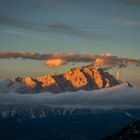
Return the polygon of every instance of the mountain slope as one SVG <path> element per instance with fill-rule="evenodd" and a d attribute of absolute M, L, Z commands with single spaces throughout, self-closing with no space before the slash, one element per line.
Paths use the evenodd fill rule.
<path fill-rule="evenodd" d="M 134 122 L 129 124 L 125 127 L 119 131 L 119 132 L 107 137 L 106 137 L 101 140 L 139 140 L 140 138 L 140 121 L 136 121 Z"/>

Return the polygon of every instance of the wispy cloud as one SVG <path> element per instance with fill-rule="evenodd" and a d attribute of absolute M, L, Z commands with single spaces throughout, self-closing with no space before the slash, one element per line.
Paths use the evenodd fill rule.
<path fill-rule="evenodd" d="M 21 52 L 0 52 L 0 59 L 18 58 L 28 59 L 37 60 L 43 60 L 47 66 L 59 66 L 64 64 L 68 64 L 69 62 L 76 63 L 82 62 L 91 63 L 97 66 L 108 67 L 117 67 L 115 66 L 121 67 L 125 67 L 129 65 L 135 64 L 136 65 L 140 65 L 140 61 L 135 59 L 123 58 L 115 56 L 112 56 L 112 55 L 108 53 L 102 54 L 87 54 L 69 53 L 49 53 L 41 54 L 33 52 L 27 52 L 23 51 Z"/>
<path fill-rule="evenodd" d="M 140 4 L 140 0 L 114 0 L 112 1 L 119 2 L 124 4 L 128 4 L 139 5 Z"/>
<path fill-rule="evenodd" d="M 79 0 L 30 0 L 32 3 L 37 3 L 37 4 L 49 4 L 49 5 L 57 5 L 57 6 L 75 6 L 76 3 L 79 2 Z M 26 0 L 29 1 L 29 0 Z M 81 1 L 81 0 L 80 0 Z M 88 0 L 87 0 L 88 1 Z"/>
<path fill-rule="evenodd" d="M 140 20 L 139 19 L 135 19 L 128 16 L 122 16 L 118 15 L 120 16 L 116 16 L 115 20 L 122 25 L 130 27 L 140 27 Z"/>
<path fill-rule="evenodd" d="M 140 21 L 136 20 L 132 20 L 128 19 L 126 20 L 125 21 L 124 19 L 123 24 L 127 26 L 140 27 Z"/>
<path fill-rule="evenodd" d="M 91 38 L 92 36 L 93 35 L 88 32 L 87 32 L 80 27 L 75 26 L 71 25 L 66 25 L 68 24 L 58 22 L 52 23 L 47 23 L 45 24 L 39 23 L 28 21 L 17 19 L 5 16 L 0 16 L 0 24 L 2 25 L 18 28 L 32 31 L 45 32 L 57 33 L 73 36 L 83 38 Z"/>
<path fill-rule="evenodd" d="M 20 31 L 13 29 L 9 29 L 5 30 L 2 32 L 7 33 L 13 35 L 15 35 L 20 36 L 18 35 L 23 36 L 28 36 L 28 34 L 22 31 Z"/>

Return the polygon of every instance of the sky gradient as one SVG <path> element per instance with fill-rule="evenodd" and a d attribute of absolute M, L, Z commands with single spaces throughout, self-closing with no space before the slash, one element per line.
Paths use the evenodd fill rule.
<path fill-rule="evenodd" d="M 140 59 L 140 0 L 11 0 L 0 0 L 0 51 L 25 51 L 43 53 L 63 52 L 67 52 L 82 53 L 110 53 L 115 56 L 138 59 Z M 45 66 L 40 61 L 30 60 L 25 61 L 21 59 L 1 59 L 0 64 L 3 68 L 0 68 L 0 77 L 6 76 L 29 75 L 37 75 L 52 71 L 53 70 Z M 127 75 L 123 77 L 126 81 L 129 74 L 129 79 L 136 81 L 137 85 L 140 85 L 140 79 L 139 68 L 133 67 L 133 66 L 127 69 Z M 58 70 L 63 70 L 68 68 L 71 66 L 67 65 L 68 66 L 63 66 Z M 55 68 L 56 70 L 59 68 Z"/>

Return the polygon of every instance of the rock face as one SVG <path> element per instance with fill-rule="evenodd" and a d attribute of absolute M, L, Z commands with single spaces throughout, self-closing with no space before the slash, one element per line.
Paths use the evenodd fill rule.
<path fill-rule="evenodd" d="M 78 89 L 85 88 L 87 86 L 88 82 L 88 80 L 84 74 L 81 70 L 82 69 L 76 68 L 74 68 L 70 70 L 65 73 L 64 74 L 64 78 L 65 78 L 67 82 L 68 80 L 71 84 L 71 85 L 74 89 Z"/>
<path fill-rule="evenodd" d="M 89 90 L 105 88 L 113 87 L 114 86 L 120 84 L 114 77 L 107 72 L 105 72 L 101 69 L 99 69 L 92 67 L 84 67 L 80 68 L 76 67 L 69 70 L 62 74 L 55 73 L 53 74 L 48 74 L 44 76 L 36 77 L 38 78 L 34 79 L 31 77 L 27 77 L 23 78 L 21 77 L 17 77 L 14 81 L 14 83 L 22 83 L 22 85 L 24 88 L 24 92 L 41 92 L 46 91 L 54 93 L 66 92 L 67 91 L 85 90 Z M 19 92 L 23 89 L 21 88 L 16 90 Z"/>
<path fill-rule="evenodd" d="M 35 80 L 31 77 L 25 77 L 24 80 L 25 85 L 31 88 L 35 88 L 37 84 Z"/>
<path fill-rule="evenodd" d="M 41 82 L 42 83 L 42 87 L 45 88 L 52 85 L 56 84 L 56 80 L 50 75 L 47 75 L 43 76 L 37 77 L 37 81 Z"/>

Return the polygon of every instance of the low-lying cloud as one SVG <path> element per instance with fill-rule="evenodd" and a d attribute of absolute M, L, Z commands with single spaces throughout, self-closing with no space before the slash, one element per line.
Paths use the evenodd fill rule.
<path fill-rule="evenodd" d="M 129 65 L 134 65 L 139 66 L 140 64 L 140 60 L 135 59 L 125 58 L 114 56 L 109 53 L 101 54 L 87 54 L 69 53 L 46 53 L 42 54 L 34 52 L 27 52 L 23 51 L 19 52 L 14 52 L 8 51 L 10 52 L 0 52 L 0 59 L 8 59 L 12 58 L 17 59 L 17 58 L 28 59 L 44 61 L 44 64 L 48 66 L 59 66 L 70 63 L 70 62 L 75 63 L 83 62 L 84 63 L 91 63 L 96 66 L 107 67 L 117 67 L 115 66 L 122 67 L 126 67 Z"/>
<path fill-rule="evenodd" d="M 46 92 L 47 93 L 33 94 L 19 94 L 11 92 L 12 93 L 4 94 L 0 93 L 0 105 L 16 105 L 14 104 L 20 105 L 24 104 L 25 105 L 47 105 L 61 107 L 68 107 L 79 108 L 79 107 L 83 108 L 88 107 L 86 108 L 99 109 L 111 109 L 116 108 L 120 109 L 125 108 L 140 108 L 140 89 L 135 87 L 134 88 L 130 88 L 123 85 L 121 85 L 111 88 L 98 90 L 90 91 L 85 91 L 69 92 L 58 94 L 54 94 Z"/>

